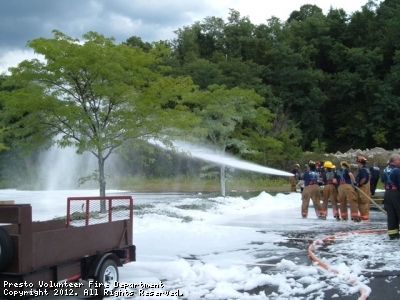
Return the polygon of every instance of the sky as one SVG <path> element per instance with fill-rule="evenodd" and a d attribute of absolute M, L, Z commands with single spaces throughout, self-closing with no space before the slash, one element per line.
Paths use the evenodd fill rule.
<path fill-rule="evenodd" d="M 182 194 L 172 195 L 132 194 L 136 207 L 133 226 L 133 242 L 137 248 L 137 260 L 119 268 L 119 284 L 163 283 L 164 287 L 146 290 L 151 291 L 178 291 L 184 297 L 138 297 L 139 288 L 128 288 L 117 289 L 122 293 L 134 292 L 134 296 L 127 297 L 121 296 L 107 299 L 186 299 L 190 300 L 207 299 L 293 300 L 320 299 L 364 299 L 359 294 L 375 299 L 379 298 L 370 281 L 375 277 L 379 278 L 384 271 L 397 273 L 400 268 L 398 257 L 400 244 L 389 241 L 387 235 L 373 231 L 367 234 L 359 234 L 360 230 L 385 229 L 386 223 L 384 215 L 379 211 L 371 211 L 371 220 L 359 223 L 335 221 L 330 207 L 327 220 L 316 219 L 310 206 L 308 219 L 300 217 L 300 193 L 280 194 L 274 196 L 262 191 L 258 196 L 246 200 L 241 197 L 209 197 L 199 194 L 186 195 Z M 34 221 L 45 220 L 66 215 L 66 198 L 70 196 L 92 196 L 97 194 L 97 190 L 31 191 L 0 190 L 0 200 L 13 200 L 17 203 L 31 203 Z M 399 276 L 385 276 L 384 284 L 400 294 Z M 330 268 L 326 270 L 308 258 L 307 249 L 311 243 L 314 255 Z M 318 242 L 325 238 L 328 232 L 347 232 L 347 235 L 337 236 L 335 240 L 323 244 Z M 128 191 L 109 190 L 106 195 L 127 195 Z M 293 243 L 301 247 L 290 247 Z"/>
<path fill-rule="evenodd" d="M 132 36 L 137 36 L 148 42 L 174 39 L 174 31 L 193 24 L 197 21 L 202 21 L 209 16 L 219 17 L 226 20 L 230 9 L 234 9 L 240 12 L 241 16 L 248 16 L 254 24 L 264 23 L 273 16 L 286 20 L 292 11 L 299 10 L 302 5 L 307 4 L 318 5 L 326 15 L 330 7 L 337 8 L 342 8 L 349 14 L 360 9 L 368 0 L 287 0 L 283 1 L 261 0 L 162 0 L 117 0 L 113 1 L 103 0 L 58 0 L 37 0 L 33 1 L 19 0 L 0 0 L 0 19 L 3 23 L 0 27 L 0 73 L 7 72 L 9 67 L 16 66 L 23 60 L 33 58 L 34 54 L 26 45 L 29 40 L 41 37 L 51 38 L 53 29 L 59 30 L 71 37 L 81 38 L 83 34 L 89 31 L 96 31 L 108 37 L 114 37 L 117 43 L 122 42 Z"/>

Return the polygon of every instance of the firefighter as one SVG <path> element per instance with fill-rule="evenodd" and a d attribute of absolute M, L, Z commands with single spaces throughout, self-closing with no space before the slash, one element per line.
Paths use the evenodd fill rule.
<path fill-rule="evenodd" d="M 293 169 L 290 171 L 294 176 L 289 177 L 291 188 L 291 192 L 295 192 L 297 191 L 296 186 L 297 182 L 300 178 L 301 175 L 300 170 L 300 166 L 299 164 L 295 164 Z"/>
<path fill-rule="evenodd" d="M 372 196 L 373 194 L 374 196 L 377 185 L 378 182 L 380 177 L 380 169 L 377 162 L 375 162 L 373 167 L 370 167 L 370 172 L 371 176 L 370 181 L 370 190 Z"/>
<path fill-rule="evenodd" d="M 356 212 L 352 210 L 352 219 L 369 220 L 370 202 L 370 170 L 366 167 L 367 159 L 363 156 L 357 156 L 356 161 L 358 165 L 358 170 L 356 178 L 356 182 L 355 185 L 359 188 L 356 189 L 357 195 L 357 200 L 358 210 L 360 215 Z"/>
<path fill-rule="evenodd" d="M 318 175 L 318 178 L 321 179 L 322 179 L 322 172 L 324 171 L 323 166 L 320 161 L 316 161 L 315 164 L 316 162 L 316 171 Z"/>
<path fill-rule="evenodd" d="M 385 188 L 384 175 L 384 174 L 388 172 L 388 170 L 391 168 L 390 163 L 389 159 L 386 163 L 386 166 L 383 171 L 380 178 L 382 183 L 383 183 L 383 184 Z M 382 202 L 382 203 L 384 207 L 384 210 L 386 210 L 384 198 Z"/>
<path fill-rule="evenodd" d="M 311 198 L 318 218 L 324 219 L 321 209 L 320 196 L 320 189 L 317 182 L 318 180 L 318 175 L 316 171 L 316 166 L 314 161 L 310 160 L 307 166 L 307 171 L 304 172 L 302 176 L 302 182 L 304 182 L 304 188 L 302 194 L 302 199 L 301 214 L 303 218 L 307 218 L 308 214 L 309 202 Z"/>
<path fill-rule="evenodd" d="M 389 158 L 389 164 L 384 170 L 381 175 L 381 179 L 385 187 L 384 199 L 385 207 L 387 214 L 387 219 L 388 235 L 390 240 L 399 239 L 400 204 L 400 163 L 400 154 L 392 154 Z"/>
<path fill-rule="evenodd" d="M 333 215 L 336 220 L 340 221 L 340 217 L 338 208 L 337 191 L 337 180 L 335 172 L 335 167 L 331 161 L 325 161 L 323 166 L 324 170 L 322 173 L 322 179 L 324 187 L 323 191 L 322 200 L 322 213 L 327 217 L 328 207 L 328 199 L 332 203 L 332 207 Z"/>
<path fill-rule="evenodd" d="M 348 221 L 348 211 L 347 206 L 348 202 L 350 203 L 351 211 L 357 211 L 358 215 L 357 200 L 357 195 L 354 190 L 353 185 L 355 182 L 355 178 L 352 172 L 351 172 L 349 163 L 346 161 L 340 161 L 341 170 L 337 170 L 338 190 L 338 198 L 340 205 L 340 216 L 343 221 Z M 353 220 L 356 221 L 358 220 Z"/>

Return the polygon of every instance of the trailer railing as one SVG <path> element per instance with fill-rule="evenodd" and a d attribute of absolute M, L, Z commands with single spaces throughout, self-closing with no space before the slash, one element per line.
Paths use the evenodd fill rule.
<path fill-rule="evenodd" d="M 67 197 L 67 218 L 66 223 L 67 227 L 76 226 L 86 226 L 94 224 L 110 222 L 114 220 L 129 219 L 133 224 L 133 200 L 132 196 L 102 196 L 95 197 Z"/>

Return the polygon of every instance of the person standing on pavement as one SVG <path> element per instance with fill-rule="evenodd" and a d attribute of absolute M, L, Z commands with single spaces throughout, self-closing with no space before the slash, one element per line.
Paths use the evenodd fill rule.
<path fill-rule="evenodd" d="M 400 154 L 392 154 L 389 158 L 389 164 L 382 173 L 381 179 L 385 187 L 384 198 L 385 208 L 387 212 L 387 224 L 388 230 L 387 232 L 390 240 L 399 239 L 400 237 L 399 232 L 400 210 Z"/>
<path fill-rule="evenodd" d="M 383 182 L 384 188 L 385 189 L 384 177 L 384 173 L 387 173 L 388 169 L 390 169 L 390 165 L 389 158 L 386 163 L 386 166 L 381 174 L 381 179 L 380 177 L 382 184 Z M 382 202 L 382 203 L 384 207 L 384 210 L 386 210 L 384 198 Z"/>
<path fill-rule="evenodd" d="M 296 187 L 297 183 L 300 178 L 301 175 L 300 170 L 300 166 L 299 164 L 295 164 L 294 168 L 290 171 L 293 175 L 294 176 L 289 177 L 291 188 L 291 192 L 295 192 L 297 191 Z"/>
<path fill-rule="evenodd" d="M 301 214 L 303 218 L 307 218 L 310 199 L 312 200 L 316 213 L 318 218 L 325 219 L 322 213 L 321 208 L 320 197 L 321 199 L 320 189 L 318 183 L 318 175 L 316 171 L 316 165 L 314 161 L 310 160 L 307 166 L 307 171 L 304 172 L 302 176 L 302 182 L 304 182 L 304 188 L 302 194 L 302 199 Z"/>
<path fill-rule="evenodd" d="M 374 196 L 377 185 L 378 182 L 380 177 L 380 169 L 377 162 L 375 162 L 373 167 L 370 167 L 370 172 L 371 176 L 370 181 L 370 192 L 372 196 L 373 194 Z"/>
<path fill-rule="evenodd" d="M 322 166 L 320 161 L 317 161 L 315 162 L 316 166 L 316 171 L 318 175 L 319 180 L 323 177 L 321 177 L 322 175 L 323 170 L 324 172 L 323 164 Z"/>
<path fill-rule="evenodd" d="M 352 211 L 352 219 L 369 220 L 370 202 L 370 170 L 366 167 L 367 159 L 363 156 L 357 156 L 356 161 L 358 165 L 358 170 L 356 178 L 356 184 L 357 201 L 358 209 L 357 213 Z M 359 210 L 360 215 L 357 214 Z"/>
<path fill-rule="evenodd" d="M 340 203 L 340 216 L 343 221 L 348 221 L 348 210 L 347 205 L 349 201 L 350 204 L 351 212 L 357 212 L 358 216 L 357 198 L 357 194 L 354 190 L 353 185 L 355 182 L 355 178 L 352 172 L 351 172 L 349 163 L 346 161 L 340 161 L 341 168 L 337 172 L 337 180 L 339 180 L 338 187 L 338 199 Z M 358 219 L 353 221 L 359 221 Z"/>
<path fill-rule="evenodd" d="M 338 208 L 337 193 L 337 181 L 336 176 L 334 171 L 335 167 L 330 161 L 325 161 L 323 167 L 325 168 L 322 172 L 322 181 L 324 186 L 322 198 L 322 213 L 327 217 L 328 209 L 328 201 L 332 202 L 332 207 L 333 215 L 336 220 L 340 221 L 340 217 Z"/>

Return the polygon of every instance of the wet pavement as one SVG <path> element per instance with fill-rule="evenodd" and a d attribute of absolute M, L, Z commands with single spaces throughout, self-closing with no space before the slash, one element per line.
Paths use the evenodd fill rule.
<path fill-rule="evenodd" d="M 314 219 L 305 220 L 288 214 L 288 218 L 293 218 L 294 225 L 289 229 L 282 226 L 288 221 L 277 222 L 273 227 L 269 226 L 265 230 L 275 230 L 281 232 L 285 240 L 277 243 L 280 246 L 284 246 L 289 249 L 284 258 L 288 260 L 295 261 L 299 265 L 309 266 L 314 264 L 307 251 L 310 245 L 317 239 L 343 232 L 348 232 L 360 230 L 386 229 L 386 215 L 376 208 L 371 206 L 371 220 L 358 223 L 350 221 L 345 222 L 329 219 L 325 221 Z M 372 290 L 367 300 L 400 299 L 400 270 L 390 271 L 379 271 L 378 267 L 369 271 L 364 271 L 362 274 L 365 279 L 366 285 Z M 315 291 L 296 297 L 298 299 L 362 299 L 360 293 L 350 294 L 344 294 L 340 284 L 350 284 L 344 280 L 343 282 L 331 287 L 330 289 L 324 290 L 322 298 L 315 298 Z M 266 260 L 265 266 L 258 264 L 264 274 L 271 274 L 281 271 L 274 266 L 280 262 L 282 258 L 278 258 L 274 260 Z M 262 290 L 267 296 L 275 292 L 279 296 L 278 286 L 263 286 L 258 287 L 251 291 L 245 291 L 251 294 L 259 294 Z M 239 221 L 240 225 L 254 226 L 259 227 L 260 220 L 250 218 L 253 220 L 243 220 Z M 400 240 L 392 241 L 387 240 L 388 243 L 395 243 L 400 244 Z M 320 279 L 325 282 L 326 278 L 323 277 Z M 292 229 L 298 227 L 297 231 Z M 294 276 L 294 280 L 299 279 Z"/>
<path fill-rule="evenodd" d="M 400 299 L 400 270 L 394 271 L 380 271 L 374 272 L 372 269 L 371 272 L 363 272 L 363 277 L 366 278 L 367 286 L 372 289 L 370 295 L 367 299 L 371 300 L 394 299 Z M 281 246 L 285 246 L 291 249 L 301 250 L 300 252 L 296 251 L 285 255 L 285 259 L 295 261 L 300 265 L 311 265 L 314 263 L 309 256 L 307 250 L 310 245 L 315 239 L 316 233 L 318 236 L 322 233 L 328 235 L 336 233 L 326 228 L 325 232 L 305 231 L 292 231 L 287 233 L 288 241 L 278 243 Z M 319 299 L 358 299 L 361 295 L 360 293 L 350 294 L 344 294 L 340 284 L 346 284 L 351 285 L 343 279 L 343 282 L 323 292 L 324 296 Z M 261 291 L 263 291 L 268 295 L 274 292 L 279 293 L 276 286 L 262 286 L 264 287 L 259 287 L 250 292 L 257 294 Z M 277 271 L 275 267 L 271 266 L 260 266 L 263 273 L 270 274 Z M 280 258 L 273 261 L 269 260 L 268 263 L 272 265 L 280 262 Z M 314 298 L 307 298 L 307 294 L 304 294 L 304 299 L 316 299 Z M 328 278 L 321 277 L 320 280 L 324 281 Z M 293 277 L 294 281 L 299 278 Z"/>
<path fill-rule="evenodd" d="M 256 215 L 236 218 L 220 225 L 229 226 L 234 226 L 255 228 L 259 233 L 276 232 L 283 237 L 274 243 L 279 246 L 284 247 L 286 250 L 275 258 L 270 260 L 271 253 L 259 253 L 257 264 L 264 274 L 272 274 L 282 272 L 275 267 L 283 258 L 287 260 L 294 261 L 299 265 L 310 266 L 314 264 L 308 254 L 307 250 L 314 240 L 326 236 L 341 232 L 348 232 L 363 229 L 386 229 L 386 216 L 380 211 L 372 206 L 371 209 L 371 221 L 364 221 L 360 223 L 355 223 L 351 221 L 343 222 L 338 222 L 330 216 L 326 221 L 316 219 L 314 215 L 307 219 L 302 219 L 299 215 L 299 210 L 291 210 L 287 212 L 286 218 L 280 219 L 266 213 L 260 213 Z M 390 271 L 369 270 L 361 274 L 366 278 L 367 286 L 372 289 L 368 300 L 400 299 L 400 270 Z M 341 284 L 349 284 L 344 281 L 324 290 L 322 298 L 315 298 L 315 291 L 298 296 L 297 299 L 358 299 L 361 294 L 344 294 Z M 51 299 L 75 300 L 78 299 L 104 299 L 100 296 L 91 296 L 102 292 L 89 289 L 85 281 L 85 286 L 80 289 L 74 289 L 71 295 L 61 295 L 55 296 L 53 291 L 49 291 L 49 295 L 35 298 L 40 300 Z M 251 294 L 258 294 L 263 291 L 267 295 L 275 294 L 279 295 L 278 287 L 273 285 L 265 285 L 245 292 Z M 322 281 L 330 279 L 323 276 L 319 276 Z M 396 243 L 400 244 L 400 241 L 388 241 L 388 243 Z M 293 275 L 293 280 L 300 279 Z M 147 200 L 149 195 L 143 195 Z M 139 201 L 142 200 L 136 194 Z M 292 221 L 288 225 L 288 219 Z M 254 243 L 260 243 L 260 241 L 254 241 Z M 310 206 L 310 214 L 312 209 Z"/>
<path fill-rule="evenodd" d="M 282 236 L 282 240 L 276 242 L 276 244 L 286 248 L 284 255 L 270 260 L 271 253 L 259 253 L 267 259 L 264 262 L 259 260 L 257 264 L 261 269 L 264 274 L 272 274 L 282 272 L 282 270 L 278 270 L 276 266 L 283 258 L 287 260 L 294 261 L 299 265 L 310 266 L 314 264 L 308 254 L 307 250 L 315 239 L 341 232 L 352 231 L 362 229 L 370 229 L 385 228 L 386 222 L 386 216 L 379 211 L 372 209 L 371 214 L 372 221 L 366 221 L 362 223 L 356 223 L 349 221 L 345 222 L 341 222 L 331 219 L 324 221 L 313 218 L 305 220 L 293 215 L 289 215 L 298 226 L 291 226 L 291 228 L 284 228 L 281 224 L 287 224 L 287 220 L 283 221 L 274 225 L 263 228 L 263 220 L 266 215 L 259 219 L 254 216 L 236 220 L 231 222 L 230 226 L 242 226 L 259 228 L 258 231 L 263 232 L 279 231 Z M 371 270 L 363 272 L 364 281 L 371 290 L 370 296 L 366 299 L 372 300 L 397 299 L 400 297 L 400 270 L 392 271 L 385 271 Z M 301 295 L 297 295 L 296 299 L 360 299 L 360 293 L 344 294 L 342 285 L 350 285 L 345 281 L 337 283 L 337 285 L 323 291 L 321 298 L 315 297 L 315 290 Z M 78 294 L 74 297 L 68 296 L 62 296 L 56 297 L 50 294 L 49 296 L 36 298 L 41 300 L 50 299 L 103 299 L 103 297 L 88 297 L 98 292 L 94 291 L 88 292 L 88 286 L 82 288 L 73 290 Z M 273 285 L 267 285 L 244 291 L 247 293 L 255 295 L 263 291 L 267 295 L 279 295 L 278 287 Z M 324 281 L 329 279 L 320 274 L 320 280 Z M 299 279 L 299 277 L 293 276 L 293 280 Z M 291 298 L 277 298 L 270 299 L 289 299 Z M 400 241 L 396 241 L 392 243 L 400 243 Z M 255 241 L 256 244 L 261 241 Z M 293 230 L 294 227 L 298 229 Z"/>

